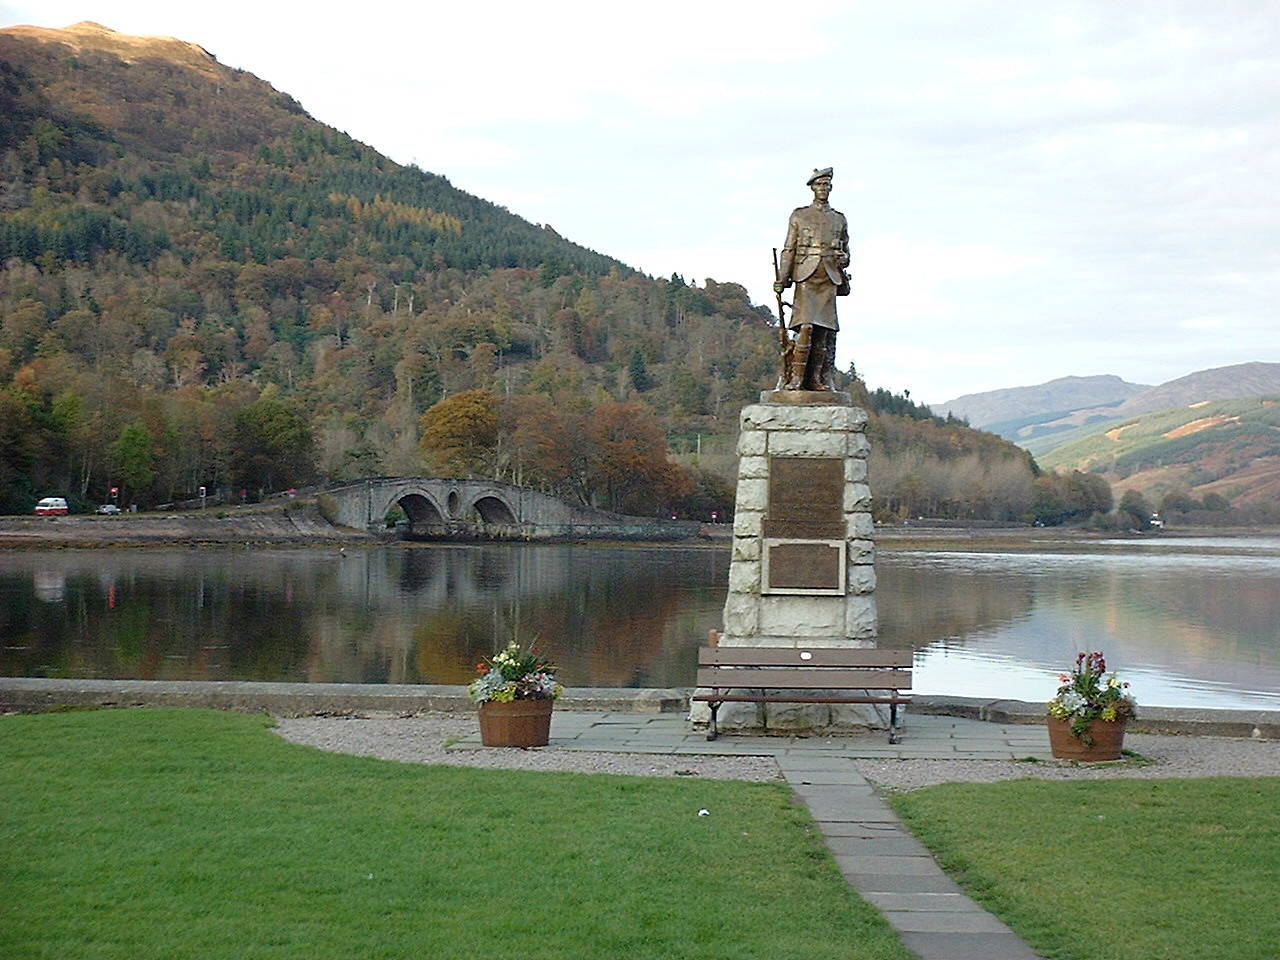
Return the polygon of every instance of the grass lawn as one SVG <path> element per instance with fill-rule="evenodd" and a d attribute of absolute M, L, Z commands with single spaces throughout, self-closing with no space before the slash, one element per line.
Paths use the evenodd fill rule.
<path fill-rule="evenodd" d="M 6 958 L 200 958 L 342 960 L 453 958 L 675 958 L 905 960 L 909 956 L 879 915 L 848 890 L 805 813 L 792 806 L 785 786 L 417 766 L 323 753 L 277 740 L 264 717 L 182 710 L 117 710 L 0 718 L 0 955 Z"/>
<path fill-rule="evenodd" d="M 1275 960 L 1280 954 L 1280 779 L 1217 779 L 1182 781 L 1043 782 L 1023 781 L 993 785 L 947 785 L 895 797 L 893 806 L 975 898 L 1004 919 L 1044 956 L 1056 960 Z"/>

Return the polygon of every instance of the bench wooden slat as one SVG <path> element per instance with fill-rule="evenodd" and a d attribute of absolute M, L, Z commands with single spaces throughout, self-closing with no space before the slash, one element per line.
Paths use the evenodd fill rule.
<path fill-rule="evenodd" d="M 699 666 L 731 666 L 740 665 L 824 667 L 855 666 L 912 667 L 913 655 L 911 650 L 817 648 L 701 647 L 699 651 Z M 802 658 L 801 653 L 808 653 L 810 657 Z"/>
<path fill-rule="evenodd" d="M 697 685 L 701 687 L 734 687 L 798 689 L 909 689 L 911 685 L 911 672 L 902 670 L 825 668 L 821 669 L 791 668 L 739 668 L 729 669 L 704 667 L 697 671 Z"/>

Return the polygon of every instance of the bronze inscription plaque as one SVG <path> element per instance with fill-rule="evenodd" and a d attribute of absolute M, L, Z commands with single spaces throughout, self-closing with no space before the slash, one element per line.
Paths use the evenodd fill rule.
<path fill-rule="evenodd" d="M 845 539 L 845 528 L 843 511 L 844 465 L 842 458 L 826 457 L 771 457 L 769 465 L 769 503 L 763 529 L 764 536 L 779 538 Z"/>
<path fill-rule="evenodd" d="M 817 591 L 843 593 L 843 572 L 840 560 L 844 544 L 789 542 L 767 544 L 768 560 L 767 591 Z"/>

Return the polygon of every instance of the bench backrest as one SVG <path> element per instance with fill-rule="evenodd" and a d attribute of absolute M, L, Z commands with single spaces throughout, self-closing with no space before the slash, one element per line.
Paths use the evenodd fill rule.
<path fill-rule="evenodd" d="M 704 687 L 739 687 L 793 689 L 881 689 L 910 690 L 911 684 L 912 652 L 907 650 L 818 648 L 705 647 L 699 650 L 698 685 Z"/>

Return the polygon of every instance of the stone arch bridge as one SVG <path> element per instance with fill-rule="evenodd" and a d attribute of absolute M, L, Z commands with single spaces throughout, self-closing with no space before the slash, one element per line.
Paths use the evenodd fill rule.
<path fill-rule="evenodd" d="M 543 540 L 576 539 L 681 540 L 697 536 L 700 526 L 697 521 L 679 521 L 627 516 L 572 504 L 535 490 L 495 481 L 418 477 L 374 477 L 331 487 L 319 494 L 323 512 L 334 523 L 384 535 L 387 531 L 386 517 L 399 507 L 407 519 L 407 536 L 416 539 L 466 540 Z"/>

